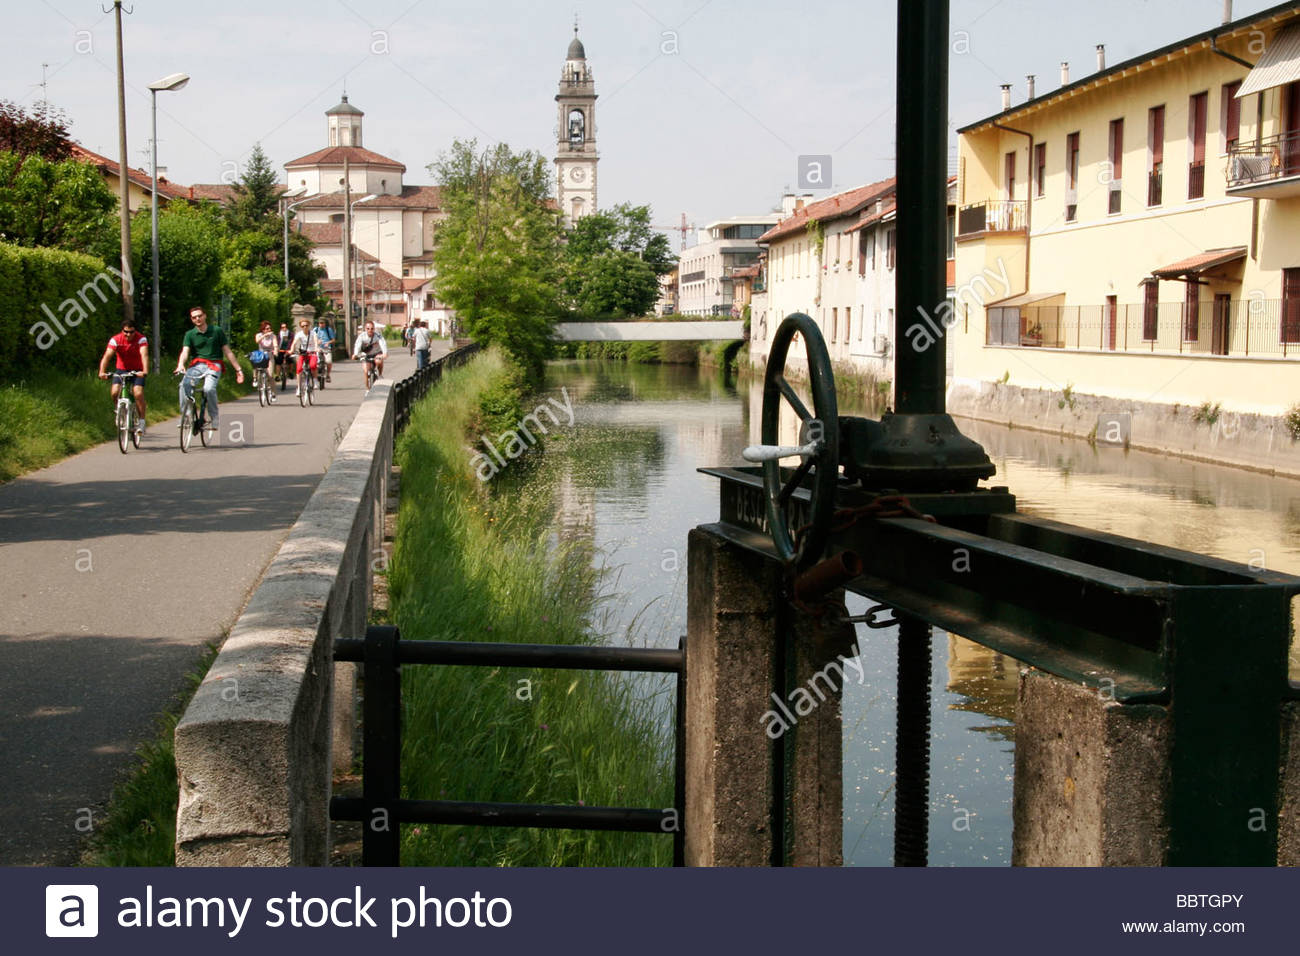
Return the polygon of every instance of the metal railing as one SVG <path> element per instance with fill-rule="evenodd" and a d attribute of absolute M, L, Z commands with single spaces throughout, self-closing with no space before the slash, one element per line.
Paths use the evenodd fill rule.
<path fill-rule="evenodd" d="M 1159 206 L 1162 202 L 1162 171 L 1158 170 L 1149 173 L 1148 178 L 1148 183 L 1147 206 Z"/>
<path fill-rule="evenodd" d="M 400 828 L 392 824 L 415 823 L 659 833 L 673 836 L 674 866 L 684 866 L 685 748 L 685 662 L 684 637 L 676 649 L 402 640 L 397 627 L 370 626 L 363 639 L 339 639 L 334 644 L 334 660 L 362 663 L 365 692 L 363 710 L 363 796 L 330 798 L 330 819 L 363 822 L 362 866 L 400 866 Z M 662 809 L 617 807 L 562 806 L 401 798 L 401 664 L 411 664 L 654 672 L 676 674 L 676 751 L 674 763 L 674 807 Z"/>
<path fill-rule="evenodd" d="M 969 204 L 960 208 L 958 212 L 957 231 L 958 237 L 987 232 L 1005 232 L 1022 231 L 1026 228 L 1025 221 L 1026 202 L 1022 201 L 998 200 Z"/>
<path fill-rule="evenodd" d="M 1202 161 L 1190 163 L 1188 169 L 1188 200 L 1204 198 L 1205 174 L 1205 165 Z"/>
<path fill-rule="evenodd" d="M 481 345 L 474 343 L 451 352 L 433 361 L 428 365 L 396 383 L 393 387 L 394 409 L 394 434 L 400 433 L 408 423 L 412 406 L 427 394 L 428 390 L 439 381 L 444 370 L 449 370 L 461 366 L 481 350 Z"/>
<path fill-rule="evenodd" d="M 1205 355 L 1300 358 L 1300 301 L 1244 299 L 1217 303 L 1206 301 L 1192 315 L 1184 302 L 1162 302 L 1152 308 L 1142 303 L 1116 304 L 1113 316 L 1106 305 L 991 307 L 987 309 L 986 346 Z"/>
<path fill-rule="evenodd" d="M 1262 139 L 1257 143 L 1238 143 L 1230 148 L 1225 172 L 1229 189 L 1257 184 L 1300 175 L 1300 133 L 1288 133 Z"/>

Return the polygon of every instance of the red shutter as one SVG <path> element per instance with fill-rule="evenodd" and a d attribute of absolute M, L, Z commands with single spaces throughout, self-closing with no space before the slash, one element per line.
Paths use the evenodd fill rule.
<path fill-rule="evenodd" d="M 1207 118 L 1207 106 L 1208 94 L 1203 92 L 1191 97 L 1190 109 L 1192 117 L 1193 163 L 1199 164 L 1204 162 Z"/>
<path fill-rule="evenodd" d="M 1164 106 L 1151 109 L 1151 149 L 1153 165 L 1157 168 L 1163 163 L 1164 128 Z"/>

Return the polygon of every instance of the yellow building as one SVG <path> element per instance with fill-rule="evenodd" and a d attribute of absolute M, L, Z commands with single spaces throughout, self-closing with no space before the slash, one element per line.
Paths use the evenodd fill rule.
<path fill-rule="evenodd" d="M 949 404 L 956 413 L 970 413 L 1004 385 L 1057 392 L 1066 398 L 1091 395 L 1164 406 L 1221 406 L 1222 410 L 1277 415 L 1300 399 L 1300 28 L 1300 5 L 1288 4 L 1230 22 L 1108 68 L 1099 47 L 1097 71 L 1013 107 L 1006 86 L 1002 111 L 959 129 L 955 313 L 950 317 L 954 364 Z"/>

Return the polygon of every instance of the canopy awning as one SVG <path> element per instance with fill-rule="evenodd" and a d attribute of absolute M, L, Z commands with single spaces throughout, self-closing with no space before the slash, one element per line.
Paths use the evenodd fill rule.
<path fill-rule="evenodd" d="M 1048 293 L 1021 293 L 1002 300 L 988 303 L 989 308 L 1027 305 L 1053 298 L 1065 296 L 1065 292 L 1050 292 Z"/>
<path fill-rule="evenodd" d="M 1246 256 L 1247 250 L 1245 246 L 1209 250 L 1152 271 L 1151 275 L 1158 279 L 1173 279 L 1181 277 L 1200 275 L 1217 267 L 1242 259 Z"/>
<path fill-rule="evenodd" d="M 1300 23 L 1295 23 L 1281 30 L 1265 48 L 1259 60 L 1249 73 L 1236 94 L 1238 98 L 1300 80 Z"/>

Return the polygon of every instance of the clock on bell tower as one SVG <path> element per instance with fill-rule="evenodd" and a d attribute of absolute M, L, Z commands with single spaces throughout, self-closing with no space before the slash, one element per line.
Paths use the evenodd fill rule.
<path fill-rule="evenodd" d="M 556 166 L 558 203 L 569 226 L 596 208 L 597 172 L 598 157 L 595 140 L 596 128 L 594 116 L 596 95 L 593 74 L 586 60 L 584 46 L 578 38 L 576 23 L 573 38 L 569 46 L 556 98 L 558 115 Z"/>

